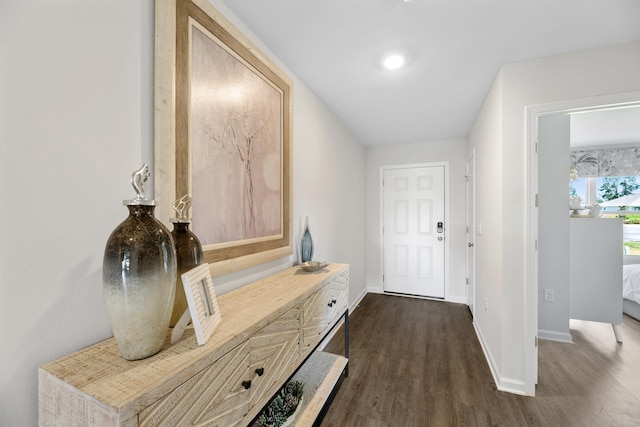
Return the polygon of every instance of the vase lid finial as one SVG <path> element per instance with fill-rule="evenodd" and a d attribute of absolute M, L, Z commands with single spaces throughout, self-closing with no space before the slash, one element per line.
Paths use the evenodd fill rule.
<path fill-rule="evenodd" d="M 136 198 L 129 200 L 124 200 L 122 204 L 129 205 L 142 205 L 155 206 L 157 201 L 146 199 L 145 195 L 146 189 L 151 177 L 151 173 L 148 164 L 145 163 L 141 168 L 133 172 L 131 176 L 131 183 L 136 193 Z"/>
<path fill-rule="evenodd" d="M 179 199 L 178 199 L 173 202 L 172 206 L 176 213 L 176 218 L 171 218 L 171 222 L 176 223 L 190 223 L 191 220 L 188 216 L 188 212 L 191 206 L 192 197 L 188 194 L 186 194 Z"/>

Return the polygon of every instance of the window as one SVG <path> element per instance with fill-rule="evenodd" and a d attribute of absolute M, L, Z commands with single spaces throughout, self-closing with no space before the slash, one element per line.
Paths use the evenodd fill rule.
<path fill-rule="evenodd" d="M 571 182 L 570 187 L 570 197 L 574 197 L 578 196 L 581 198 L 583 206 L 589 206 L 598 203 L 597 193 L 597 189 L 598 185 L 597 181 L 602 178 L 579 178 L 575 181 Z"/>
<path fill-rule="evenodd" d="M 625 254 L 634 255 L 640 255 L 640 206 L 632 206 L 633 200 L 628 200 L 629 206 L 604 206 L 601 215 L 605 216 L 624 216 L 623 235 L 623 250 Z M 603 185 L 607 182 L 605 177 L 591 177 L 589 178 L 578 178 L 570 183 L 570 197 L 574 197 L 579 196 L 582 201 L 582 205 L 586 207 L 597 203 L 601 204 L 605 202 L 604 197 Z M 616 177 L 622 180 L 626 179 L 627 185 L 635 183 L 640 183 L 640 176 L 634 176 L 630 177 Z M 639 189 L 633 189 L 634 194 L 640 193 Z M 638 194 L 637 203 L 640 205 L 640 194 Z M 621 190 L 625 187 L 621 185 Z"/>

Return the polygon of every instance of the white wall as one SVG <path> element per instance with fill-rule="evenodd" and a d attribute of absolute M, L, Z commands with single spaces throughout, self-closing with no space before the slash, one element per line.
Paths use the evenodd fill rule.
<path fill-rule="evenodd" d="M 109 233 L 127 214 L 120 201 L 131 196 L 130 173 L 141 165 L 143 145 L 151 145 L 152 122 L 141 113 L 151 95 L 141 80 L 152 76 L 151 27 L 147 18 L 152 6 L 121 0 L 96 5 L 74 1 L 16 1 L 2 2 L 0 13 L 0 51 L 2 57 L 0 147 L 0 222 L 3 228 L 0 249 L 0 370 L 0 424 L 10 426 L 32 426 L 37 424 L 37 366 L 74 350 L 108 337 L 110 332 L 102 299 L 102 253 Z"/>
<path fill-rule="evenodd" d="M 474 249 L 475 253 L 475 309 L 474 324 L 495 376 L 501 365 L 501 338 L 502 320 L 501 305 L 503 284 L 501 275 L 503 259 L 501 242 L 502 238 L 502 211 L 498 208 L 502 203 L 502 171 L 501 164 L 502 134 L 501 130 L 502 98 L 502 79 L 500 71 L 475 121 L 468 138 L 470 150 L 475 150 L 475 198 L 476 232 Z"/>
<path fill-rule="evenodd" d="M 382 243 L 380 237 L 381 224 L 380 207 L 380 166 L 449 161 L 449 218 L 450 224 L 446 225 L 450 247 L 450 258 L 448 275 L 449 291 L 445 299 L 455 302 L 466 303 L 466 230 L 466 189 L 464 176 L 466 171 L 467 145 L 466 139 L 449 140 L 387 146 L 370 147 L 367 151 L 366 177 L 367 231 L 367 288 L 374 292 L 382 292 L 382 260 L 380 254 Z"/>
<path fill-rule="evenodd" d="M 0 53 L 4 59 L 0 72 L 0 183 L 2 238 L 0 254 L 0 425 L 17 426 L 37 425 L 37 366 L 111 336 L 102 298 L 101 268 L 104 245 L 112 229 L 126 217 L 127 211 L 120 203 L 133 195 L 128 176 L 144 162 L 153 162 L 153 0 L 115 0 L 107 2 L 6 0 L 0 3 Z M 309 215 L 318 259 L 351 263 L 351 302 L 365 291 L 365 151 L 343 125 L 300 81 L 294 78 L 294 123 L 293 214 L 296 233 L 298 217 Z M 216 289 L 222 293 L 292 264 L 289 258 L 216 279 Z M 220 0 L 213 4 L 250 36 Z M 254 39 L 261 49 L 277 61 L 260 42 Z"/>
<path fill-rule="evenodd" d="M 497 242 L 496 252 L 500 257 L 483 268 L 499 271 L 500 279 L 493 282 L 486 271 L 482 274 L 476 273 L 476 289 L 480 292 L 499 294 L 502 299 L 499 306 L 492 305 L 497 311 L 501 328 L 495 328 L 495 323 L 478 321 L 478 326 L 485 339 L 488 351 L 495 361 L 494 372 L 502 388 L 523 391 L 530 385 L 531 371 L 529 366 L 525 366 L 526 350 L 533 345 L 529 342 L 525 343 L 525 336 L 529 338 L 527 319 L 536 302 L 527 293 L 526 248 L 528 231 L 526 226 L 529 155 L 525 140 L 526 124 L 525 115 L 527 106 L 634 91 L 640 90 L 640 41 L 550 57 L 503 66 L 488 98 L 500 98 L 499 117 L 495 117 L 495 102 L 484 105 L 491 113 L 480 112 L 469 139 L 471 147 L 475 147 L 478 160 L 485 152 L 500 156 L 495 163 L 502 175 L 490 190 L 477 188 L 477 201 L 489 197 L 497 203 L 492 206 L 496 215 L 486 218 L 492 229 L 500 230 L 502 235 L 496 235 Z M 491 195 L 499 187 L 500 197 Z"/>
<path fill-rule="evenodd" d="M 566 114 L 558 114 L 538 118 L 538 160 L 542 169 L 538 176 L 539 209 L 538 210 L 538 336 L 542 338 L 571 342 L 569 327 L 570 290 L 569 257 L 570 252 L 569 235 L 568 196 L 569 185 L 568 176 L 570 115 Z M 543 293 L 546 288 L 554 292 L 554 301 L 545 301 Z"/>

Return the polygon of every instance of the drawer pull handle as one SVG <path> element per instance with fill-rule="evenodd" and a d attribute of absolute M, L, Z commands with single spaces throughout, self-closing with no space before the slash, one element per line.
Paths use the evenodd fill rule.
<path fill-rule="evenodd" d="M 242 385 L 246 391 L 247 390 L 251 387 L 251 381 L 249 380 L 242 382 Z"/>
<path fill-rule="evenodd" d="M 262 376 L 264 373 L 264 368 L 259 368 L 255 370 L 255 372 L 258 376 Z"/>
<path fill-rule="evenodd" d="M 332 307 L 333 305 L 333 303 L 331 302 L 327 304 L 329 305 L 327 306 Z"/>

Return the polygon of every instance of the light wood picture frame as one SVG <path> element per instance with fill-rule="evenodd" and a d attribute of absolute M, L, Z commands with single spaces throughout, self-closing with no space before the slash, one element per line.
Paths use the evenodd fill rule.
<path fill-rule="evenodd" d="M 182 274 L 181 276 L 197 341 L 198 345 L 204 345 L 212 334 L 221 321 L 221 316 L 208 264 L 204 263 Z"/>
<path fill-rule="evenodd" d="M 272 62 L 206 0 L 165 0 L 156 3 L 155 159 L 155 197 L 160 203 L 156 211 L 157 217 L 166 222 L 171 215 L 171 202 L 185 194 L 192 194 L 192 230 L 202 242 L 205 262 L 209 264 L 213 277 L 289 256 L 292 252 L 292 229 L 291 170 L 293 81 Z"/>

